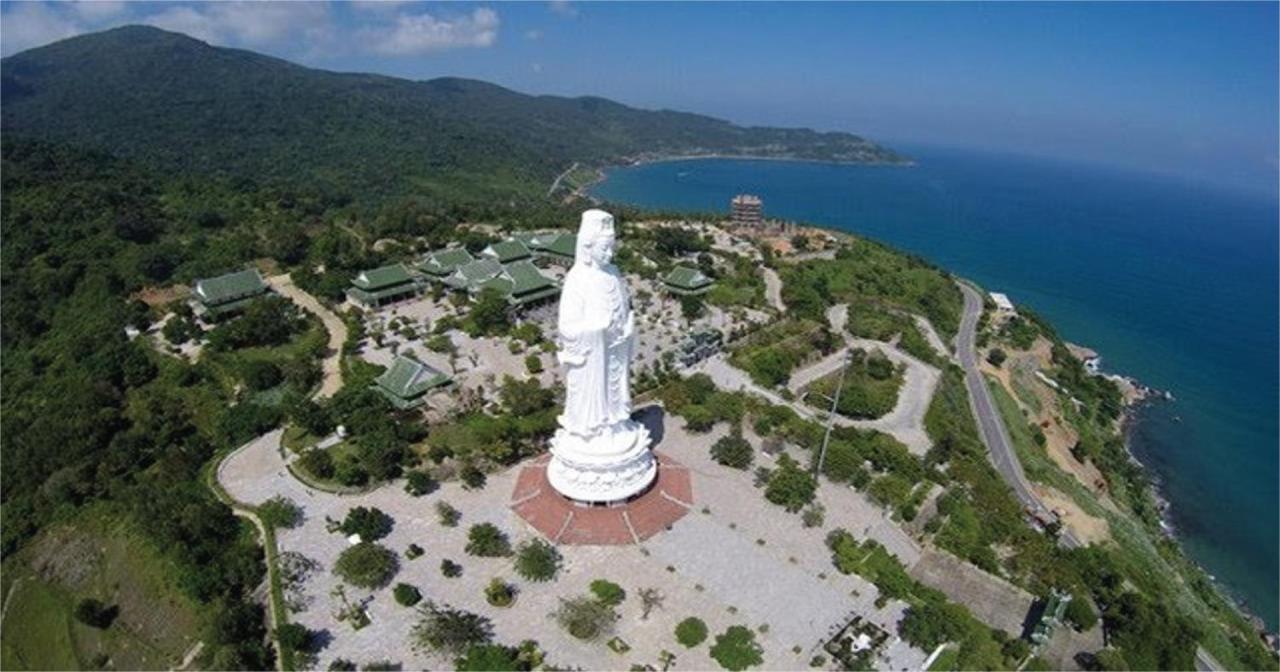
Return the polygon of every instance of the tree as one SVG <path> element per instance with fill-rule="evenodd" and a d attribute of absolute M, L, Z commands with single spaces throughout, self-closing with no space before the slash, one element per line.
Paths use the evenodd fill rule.
<path fill-rule="evenodd" d="M 525 381 L 518 380 L 510 376 L 505 376 L 499 391 L 499 397 L 502 403 L 512 415 L 518 417 L 529 416 L 554 406 L 555 402 L 555 394 L 553 390 L 541 387 L 536 378 Z"/>
<path fill-rule="evenodd" d="M 488 618 L 446 605 L 436 605 L 433 601 L 429 601 L 419 608 L 421 618 L 411 631 L 415 646 L 433 651 L 456 655 L 460 654 L 472 646 L 486 644 L 492 640 L 492 625 Z"/>
<path fill-rule="evenodd" d="M 487 481 L 487 477 L 484 472 L 479 467 L 472 463 L 466 463 L 462 468 L 459 475 L 465 489 L 472 490 L 482 489 L 485 485 Z"/>
<path fill-rule="evenodd" d="M 112 624 L 118 613 L 118 606 L 108 606 L 96 599 L 86 597 L 78 602 L 74 610 L 74 615 L 77 620 L 84 624 L 97 629 L 106 629 Z"/>
<path fill-rule="evenodd" d="M 899 625 L 899 634 L 907 641 L 924 650 L 930 650 L 947 641 L 959 641 L 964 634 L 966 625 L 971 617 L 962 606 L 947 602 L 927 601 L 921 604 L 910 606 Z"/>
<path fill-rule="evenodd" d="M 1003 350 L 999 348 L 992 348 L 988 354 L 987 361 L 996 367 L 1000 367 L 1007 358 L 1007 353 Z"/>
<path fill-rule="evenodd" d="M 347 535 L 359 535 L 360 539 L 365 542 L 375 541 L 389 535 L 394 525 L 394 520 L 387 514 L 376 508 L 359 506 L 352 509 L 348 512 L 340 527 L 341 531 Z"/>
<path fill-rule="evenodd" d="M 282 496 L 276 496 L 266 501 L 257 508 L 259 517 L 265 525 L 275 528 L 294 528 L 302 521 L 303 513 L 301 508 L 291 500 Z"/>
<path fill-rule="evenodd" d="M 771 473 L 765 491 L 765 496 L 768 501 L 782 506 L 789 512 L 797 512 L 812 501 L 816 493 L 817 484 L 811 474 L 801 469 L 794 459 L 784 453 L 779 457 L 778 468 Z"/>
<path fill-rule="evenodd" d="M 661 592 L 655 588 L 645 588 L 638 591 L 641 602 L 642 609 L 641 620 L 647 620 L 653 609 L 662 607 L 665 598 Z"/>
<path fill-rule="evenodd" d="M 283 373 L 277 365 L 269 361 L 257 360 L 250 360 L 244 364 L 242 372 L 245 382 L 249 389 L 259 391 L 270 389 L 280 384 L 283 379 Z"/>
<path fill-rule="evenodd" d="M 521 543 L 516 552 L 515 569 L 520 576 L 528 580 L 538 582 L 544 582 L 555 578 L 560 568 L 562 557 L 556 548 L 542 539 L 537 538 Z"/>
<path fill-rule="evenodd" d="M 541 357 L 536 354 L 530 354 L 525 357 L 525 363 L 527 371 L 531 374 L 540 374 L 543 370 L 543 365 Z"/>
<path fill-rule="evenodd" d="M 463 567 L 459 564 L 447 558 L 441 561 L 440 568 L 442 575 L 448 578 L 456 578 L 461 575 L 463 571 Z"/>
<path fill-rule="evenodd" d="M 313 633 L 304 626 L 296 623 L 286 623 L 276 627 L 276 637 L 282 647 L 295 651 L 308 651 L 311 647 L 313 640 Z"/>
<path fill-rule="evenodd" d="M 405 491 L 412 496 L 417 497 L 429 494 L 438 488 L 438 483 L 425 472 L 415 470 L 406 473 L 406 480 Z"/>
<path fill-rule="evenodd" d="M 753 450 L 748 441 L 741 436 L 740 432 L 736 431 L 731 434 L 720 439 L 711 447 L 711 457 L 721 465 L 744 470 L 750 467 L 753 460 Z"/>
<path fill-rule="evenodd" d="M 593 595 L 602 602 L 610 606 L 617 606 L 625 600 L 626 596 L 626 591 L 619 585 L 610 581 L 602 579 L 598 579 L 591 582 L 589 588 Z"/>
<path fill-rule="evenodd" d="M 556 611 L 551 614 L 553 618 L 574 637 L 583 640 L 593 640 L 600 636 L 609 634 L 619 617 L 613 607 L 590 597 L 583 596 L 569 599 L 562 598 Z"/>
<path fill-rule="evenodd" d="M 511 545 L 507 535 L 494 525 L 490 523 L 480 523 L 471 526 L 468 531 L 468 540 L 465 549 L 468 554 L 480 557 L 505 557 L 512 554 Z"/>
<path fill-rule="evenodd" d="M 363 588 L 378 588 L 384 586 L 398 570 L 398 561 L 395 554 L 381 545 L 369 542 L 361 542 L 346 549 L 340 554 L 333 568 L 334 573 L 351 585 Z"/>
<path fill-rule="evenodd" d="M 687 648 L 692 648 L 702 643 L 708 637 L 708 629 L 705 623 L 701 619 L 694 617 L 690 617 L 683 620 L 676 626 L 675 631 L 676 638 L 679 643 Z"/>
<path fill-rule="evenodd" d="M 471 308 L 469 315 L 469 321 L 477 335 L 497 335 L 505 333 L 510 327 L 506 297 L 499 291 L 493 288 L 485 288 L 478 295 Z"/>
<path fill-rule="evenodd" d="M 299 467 L 316 478 L 327 480 L 333 478 L 335 474 L 335 466 L 331 455 L 326 449 L 313 448 L 303 453 L 298 461 Z"/>
<path fill-rule="evenodd" d="M 1088 631 L 1094 627 L 1098 620 L 1097 615 L 1088 602 L 1088 598 L 1079 594 L 1075 594 L 1067 605 L 1064 614 L 1064 620 L 1071 624 L 1074 629 L 1080 632 Z"/>
<path fill-rule="evenodd" d="M 680 298 L 680 304 L 683 317 L 687 320 L 694 320 L 702 316 L 705 312 L 705 307 L 703 299 L 699 296 L 695 295 L 682 295 Z"/>
<path fill-rule="evenodd" d="M 404 606 L 411 606 L 415 605 L 421 601 L 422 597 L 420 590 L 416 587 L 410 584 L 404 583 L 398 583 L 393 590 L 393 595 L 396 602 Z"/>
<path fill-rule="evenodd" d="M 710 651 L 711 657 L 717 661 L 722 668 L 736 672 L 750 668 L 763 662 L 763 649 L 755 640 L 755 634 L 745 626 L 738 625 L 729 627 L 724 633 L 718 635 Z"/>

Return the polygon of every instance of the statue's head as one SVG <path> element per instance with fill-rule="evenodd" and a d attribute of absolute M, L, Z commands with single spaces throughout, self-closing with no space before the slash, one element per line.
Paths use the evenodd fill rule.
<path fill-rule="evenodd" d="M 612 215 L 600 209 L 593 209 L 583 212 L 577 238 L 575 263 L 585 263 L 595 266 L 604 266 L 612 260 L 616 237 L 614 227 L 614 219 Z"/>

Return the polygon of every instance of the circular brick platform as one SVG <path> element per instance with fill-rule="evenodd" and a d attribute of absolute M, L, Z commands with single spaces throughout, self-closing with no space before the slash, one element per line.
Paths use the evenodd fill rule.
<path fill-rule="evenodd" d="M 690 472 L 685 466 L 655 450 L 659 469 L 654 484 L 644 493 L 626 503 L 604 507 L 581 504 L 560 495 L 547 480 L 546 467 L 551 455 L 543 455 L 522 467 L 513 492 L 511 507 L 517 514 L 551 541 L 571 545 L 620 545 L 638 543 L 665 529 L 685 515 L 693 504 Z"/>

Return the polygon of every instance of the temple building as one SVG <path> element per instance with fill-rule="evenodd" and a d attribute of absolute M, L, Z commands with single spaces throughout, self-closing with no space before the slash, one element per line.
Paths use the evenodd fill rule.
<path fill-rule="evenodd" d="M 417 295 L 420 288 L 417 281 L 403 264 L 398 263 L 362 272 L 352 280 L 352 286 L 347 291 L 348 298 L 368 308 L 374 308 Z"/>
<path fill-rule="evenodd" d="M 436 279 L 442 279 L 454 273 L 460 267 L 475 260 L 472 256 L 464 247 L 453 247 L 433 252 L 427 255 L 417 264 L 418 268 L 423 274 Z"/>
<path fill-rule="evenodd" d="M 764 221 L 763 216 L 762 201 L 759 196 L 748 194 L 739 194 L 732 199 L 730 207 L 731 219 L 735 227 L 755 229 L 761 227 Z"/>
<path fill-rule="evenodd" d="M 449 376 L 407 355 L 398 355 L 389 368 L 374 381 L 373 388 L 389 400 L 395 408 L 402 410 L 415 408 L 425 403 L 427 395 L 430 391 L 449 384 L 451 380 Z"/>
<path fill-rule="evenodd" d="M 512 239 L 490 244 L 480 255 L 497 260 L 500 264 L 507 264 L 532 258 L 532 254 L 528 247 L 521 241 Z"/>
<path fill-rule="evenodd" d="M 678 295 L 698 295 L 707 293 L 715 282 L 701 270 L 684 266 L 676 266 L 661 279 L 667 290 Z"/>
<path fill-rule="evenodd" d="M 248 269 L 207 279 L 197 280 L 193 290 L 193 312 L 203 320 L 217 320 L 242 311 L 248 304 L 268 291 L 268 286 L 256 269 Z"/>
<path fill-rule="evenodd" d="M 453 274 L 443 279 L 444 284 L 458 290 L 465 291 L 473 296 L 486 289 L 494 289 L 503 295 L 511 307 L 523 307 L 556 297 L 560 289 L 555 280 L 543 274 L 528 258 L 504 265 L 489 257 L 482 258 L 459 267 Z"/>
<path fill-rule="evenodd" d="M 576 251 L 576 235 L 570 233 L 554 232 L 527 232 L 514 234 L 513 239 L 523 243 L 538 259 L 544 259 L 563 266 L 567 266 L 573 263 Z"/>

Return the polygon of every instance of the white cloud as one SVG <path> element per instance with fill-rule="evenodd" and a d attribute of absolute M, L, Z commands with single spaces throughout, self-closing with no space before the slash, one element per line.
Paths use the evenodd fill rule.
<path fill-rule="evenodd" d="M 527 40 L 533 41 L 537 41 L 543 37 L 543 31 L 536 29 L 531 29 L 526 31 L 524 35 Z"/>
<path fill-rule="evenodd" d="M 323 3 L 305 2 L 267 2 L 238 1 L 174 6 L 144 18 L 144 22 L 158 27 L 184 33 L 215 44 L 243 44 L 257 46 L 276 43 L 293 35 L 299 35 L 310 40 L 321 38 L 331 33 L 329 6 Z"/>
<path fill-rule="evenodd" d="M 549 9 L 554 13 L 567 17 L 576 17 L 578 14 L 578 8 L 570 3 L 569 0 L 550 0 L 549 5 Z"/>
<path fill-rule="evenodd" d="M 362 11 L 375 12 L 388 12 L 393 11 L 406 4 L 407 0 L 351 0 L 349 4 L 354 8 Z"/>
<path fill-rule="evenodd" d="M 537 74 L 541 74 L 543 72 L 544 68 L 541 63 L 534 62 L 530 64 L 532 72 Z"/>
<path fill-rule="evenodd" d="M 121 0 L 79 0 L 71 4 L 72 9 L 83 19 L 90 22 L 96 22 L 108 19 L 121 13 L 126 9 L 126 4 Z"/>
<path fill-rule="evenodd" d="M 7 55 L 70 37 L 83 32 L 84 28 L 71 21 L 60 12 L 42 3 L 34 2 L 5 2 L 0 22 L 0 53 Z"/>
<path fill-rule="evenodd" d="M 390 26 L 363 29 L 358 37 L 375 52 L 391 55 L 408 55 L 465 47 L 482 48 L 492 46 L 496 41 L 500 22 L 497 12 L 487 8 L 478 8 L 469 14 L 454 18 L 438 18 L 428 13 L 399 15 Z"/>

